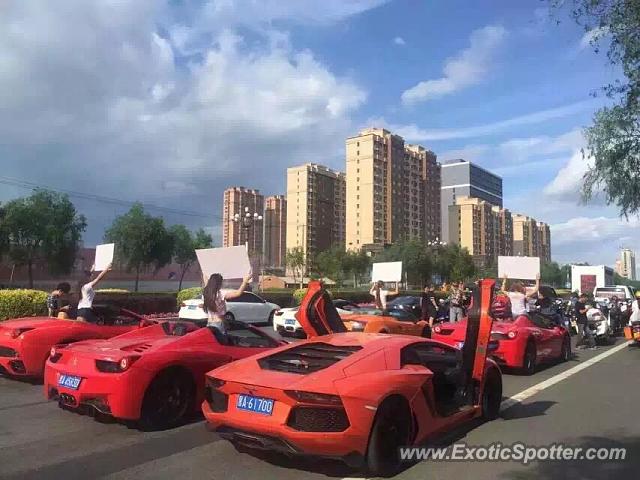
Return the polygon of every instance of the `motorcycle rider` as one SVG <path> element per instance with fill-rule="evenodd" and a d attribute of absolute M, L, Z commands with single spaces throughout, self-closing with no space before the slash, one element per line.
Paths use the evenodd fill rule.
<path fill-rule="evenodd" d="M 576 321 L 578 325 L 579 335 L 578 340 L 575 347 L 579 349 L 585 348 L 596 349 L 595 341 L 588 326 L 587 311 L 588 309 L 586 303 L 588 299 L 587 294 L 581 293 L 575 305 L 575 309 Z"/>

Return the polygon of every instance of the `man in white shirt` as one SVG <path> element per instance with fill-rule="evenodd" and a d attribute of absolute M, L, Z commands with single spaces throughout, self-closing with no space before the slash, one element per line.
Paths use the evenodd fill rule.
<path fill-rule="evenodd" d="M 395 283 L 395 290 L 391 291 L 384 289 L 385 285 L 383 281 L 376 281 L 372 286 L 370 293 L 374 298 L 375 304 L 378 309 L 382 310 L 386 310 L 387 300 L 388 296 L 394 296 L 399 294 L 398 282 Z"/>
<path fill-rule="evenodd" d="M 92 309 L 93 301 L 95 297 L 95 287 L 106 275 L 112 268 L 110 263 L 94 280 L 87 283 L 81 287 L 81 298 L 78 304 L 77 320 L 84 321 L 91 323 L 97 323 L 97 318 Z M 93 267 L 92 272 L 93 274 Z"/>

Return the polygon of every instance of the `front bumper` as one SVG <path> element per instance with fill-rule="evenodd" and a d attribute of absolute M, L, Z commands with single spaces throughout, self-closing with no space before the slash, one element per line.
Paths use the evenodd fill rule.
<path fill-rule="evenodd" d="M 116 418 L 130 420 L 139 419 L 142 401 L 146 387 L 150 381 L 151 374 L 141 369 L 132 369 L 123 373 L 101 373 L 89 374 L 82 372 L 75 372 L 65 368 L 65 364 L 58 367 L 49 361 L 45 370 L 44 387 L 44 392 L 47 399 L 57 401 L 62 405 L 71 409 L 92 408 L 99 412 L 111 415 Z M 82 378 L 78 389 L 72 389 L 58 385 L 58 378 L 61 373 L 78 376 Z"/>

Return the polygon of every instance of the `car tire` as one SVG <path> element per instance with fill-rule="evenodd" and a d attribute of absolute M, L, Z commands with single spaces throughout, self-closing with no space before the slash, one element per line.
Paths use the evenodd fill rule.
<path fill-rule="evenodd" d="M 526 346 L 525 351 L 523 357 L 522 367 L 521 369 L 523 374 L 528 375 L 532 375 L 535 373 L 536 365 L 536 347 L 534 341 L 529 340 Z"/>
<path fill-rule="evenodd" d="M 373 476 L 387 477 L 398 473 L 402 464 L 398 452 L 399 447 L 408 445 L 410 441 L 412 421 L 409 405 L 404 398 L 397 396 L 389 398 L 382 403 L 378 409 L 372 425 L 365 460 L 368 473 Z"/>
<path fill-rule="evenodd" d="M 483 391 L 482 402 L 482 415 L 484 419 L 488 421 L 495 420 L 499 416 L 502 399 L 502 380 L 500 375 L 496 369 L 491 369 L 487 374 Z"/>
<path fill-rule="evenodd" d="M 226 312 L 224 315 L 224 320 L 227 322 L 231 322 L 235 321 L 235 316 L 230 312 Z"/>
<path fill-rule="evenodd" d="M 193 379 L 188 371 L 177 368 L 173 368 L 161 372 L 155 377 L 145 391 L 141 410 L 140 427 L 144 430 L 161 430 L 173 428 L 183 423 L 188 414 L 193 410 L 195 395 L 195 385 Z"/>
<path fill-rule="evenodd" d="M 571 341 L 569 336 L 565 336 L 564 338 L 563 336 L 563 344 L 562 342 L 560 361 L 563 362 L 568 362 L 571 358 L 572 354 L 571 349 Z"/>

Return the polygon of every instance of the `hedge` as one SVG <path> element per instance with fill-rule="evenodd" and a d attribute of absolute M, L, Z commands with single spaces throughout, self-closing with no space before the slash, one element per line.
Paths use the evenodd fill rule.
<path fill-rule="evenodd" d="M 124 308 L 140 314 L 167 313 L 173 313 L 177 312 L 176 297 L 176 293 L 133 293 L 97 292 L 94 300 L 94 304 L 110 305 L 115 307 Z"/>
<path fill-rule="evenodd" d="M 191 288 L 184 289 L 178 292 L 177 297 L 177 301 L 178 307 L 184 301 L 193 299 L 199 297 L 202 293 L 202 287 L 193 287 Z"/>
<path fill-rule="evenodd" d="M 47 292 L 35 290 L 19 289 L 13 290 L 0 290 L 0 321 L 12 318 L 16 318 L 43 315 L 47 315 L 48 311 L 46 306 Z"/>

